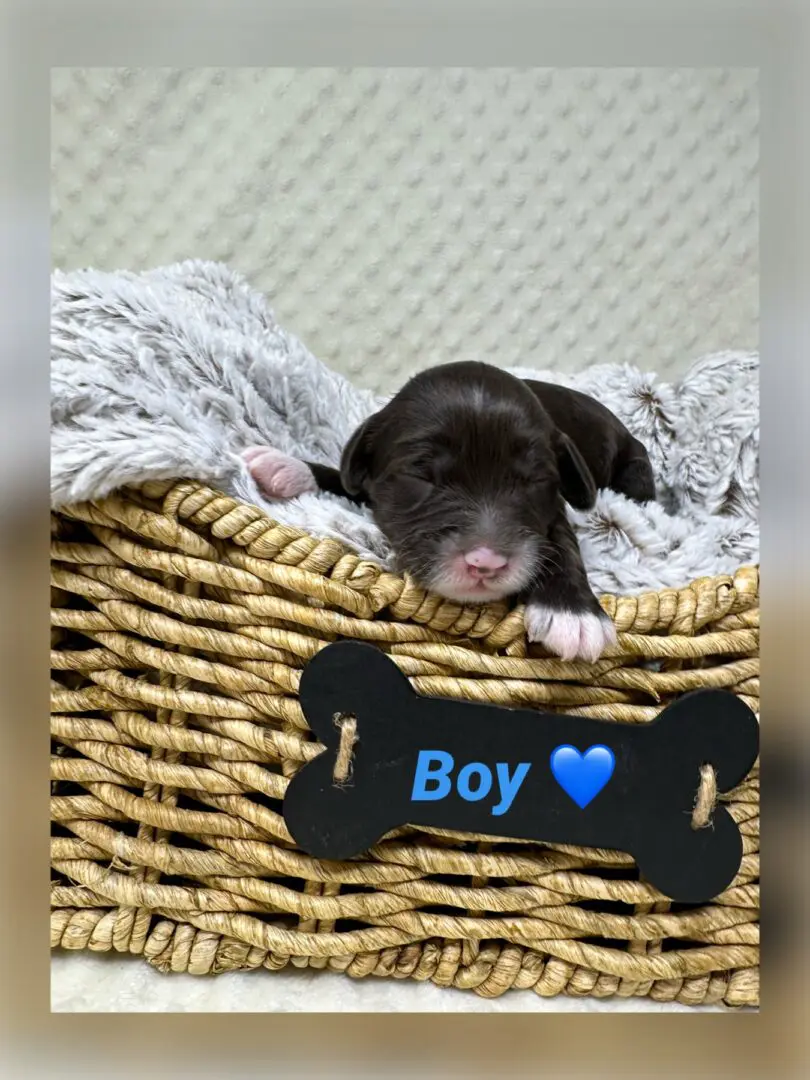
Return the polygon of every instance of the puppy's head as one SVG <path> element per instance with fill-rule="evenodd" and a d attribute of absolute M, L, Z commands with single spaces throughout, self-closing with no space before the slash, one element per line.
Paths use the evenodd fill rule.
<path fill-rule="evenodd" d="M 393 548 L 399 565 L 428 589 L 462 603 L 483 603 L 521 592 L 557 555 L 545 539 L 565 500 L 577 508 L 588 509 L 596 498 L 592 476 L 576 448 L 555 426 L 531 390 L 516 377 L 483 363 L 456 363 L 430 369 L 414 377 L 382 410 L 368 419 L 353 435 L 343 453 L 340 478 L 348 493 L 367 495 L 376 521 Z"/>

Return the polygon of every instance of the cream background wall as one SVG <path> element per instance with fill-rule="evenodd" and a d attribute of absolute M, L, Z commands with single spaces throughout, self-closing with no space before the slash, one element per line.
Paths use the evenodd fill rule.
<path fill-rule="evenodd" d="M 274 69 L 57 69 L 52 82 L 52 252 L 55 266 L 136 270 L 193 256 L 226 261 L 269 295 L 277 317 L 322 359 L 366 387 L 392 389 L 417 369 L 450 359 L 480 358 L 495 363 L 575 370 L 594 362 L 629 361 L 671 376 L 683 371 L 694 356 L 716 349 L 758 346 L 758 74 L 750 69 Z"/>

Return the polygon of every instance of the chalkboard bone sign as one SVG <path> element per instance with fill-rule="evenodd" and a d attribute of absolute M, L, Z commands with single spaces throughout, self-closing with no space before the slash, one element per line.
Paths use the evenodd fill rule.
<path fill-rule="evenodd" d="M 284 799 L 284 818 L 295 843 L 315 858 L 342 860 L 361 855 L 394 828 L 408 824 L 490 836 L 620 850 L 632 855 L 643 877 L 674 902 L 705 903 L 730 886 L 742 862 L 742 841 L 737 825 L 723 805 L 703 807 L 703 820 L 694 820 L 702 777 L 715 777 L 717 792 L 730 791 L 746 777 L 759 753 L 758 719 L 745 703 L 728 691 L 709 689 L 683 694 L 648 725 L 629 725 L 570 715 L 419 696 L 391 659 L 369 643 L 345 641 L 326 646 L 307 664 L 300 682 L 300 703 L 310 727 L 326 748 L 291 780 Z"/>

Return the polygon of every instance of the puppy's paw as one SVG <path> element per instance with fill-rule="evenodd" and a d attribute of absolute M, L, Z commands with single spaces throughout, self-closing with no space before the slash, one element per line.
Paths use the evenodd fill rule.
<path fill-rule="evenodd" d="M 304 462 L 265 445 L 244 450 L 242 456 L 253 478 L 264 494 L 273 499 L 291 499 L 304 493 L 317 490 L 316 482 L 311 470 Z"/>
<path fill-rule="evenodd" d="M 599 659 L 605 649 L 617 643 L 617 637 L 614 625 L 606 615 L 587 612 L 576 613 L 551 608 L 537 601 L 531 601 L 526 605 L 524 619 L 528 640 L 540 644 L 565 661 L 584 660 L 592 663 Z"/>

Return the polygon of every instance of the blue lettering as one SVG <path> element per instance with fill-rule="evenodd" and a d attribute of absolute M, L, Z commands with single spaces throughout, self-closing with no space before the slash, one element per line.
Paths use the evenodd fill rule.
<path fill-rule="evenodd" d="M 467 801 L 478 801 L 484 798 L 489 792 L 492 786 L 492 772 L 485 764 L 473 762 L 467 765 L 460 771 L 457 780 L 457 789 L 461 797 Z M 478 776 L 478 781 L 474 791 L 470 785 L 471 776 Z"/>
<path fill-rule="evenodd" d="M 499 816 L 508 811 L 518 791 L 530 768 L 530 763 L 520 763 L 515 770 L 514 774 L 510 779 L 508 763 L 497 763 L 496 767 L 499 786 L 501 793 L 501 802 L 492 808 L 492 814 Z"/>
<path fill-rule="evenodd" d="M 461 768 L 455 781 L 457 794 L 467 802 L 479 802 L 488 796 L 493 788 L 493 780 L 497 777 L 496 794 L 497 800 L 491 809 L 492 816 L 501 816 L 509 811 L 531 767 L 530 763 L 518 763 L 510 776 L 510 764 L 501 762 L 495 764 L 495 769 L 481 762 L 472 762 Z M 440 750 L 419 750 L 411 796 L 411 801 L 440 801 L 452 792 L 454 782 L 451 775 L 456 764 L 450 752 Z"/>
<path fill-rule="evenodd" d="M 454 760 L 451 754 L 438 750 L 421 750 L 419 752 L 411 797 L 411 801 L 430 801 L 443 799 L 451 790 L 451 782 L 448 776 L 454 765 Z M 434 785 L 429 790 L 426 784 L 430 782 Z"/>

